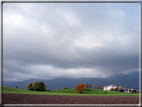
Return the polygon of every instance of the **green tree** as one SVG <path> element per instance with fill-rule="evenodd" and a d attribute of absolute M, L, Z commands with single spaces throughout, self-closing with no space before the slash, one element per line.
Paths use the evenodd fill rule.
<path fill-rule="evenodd" d="M 33 92 L 34 89 L 32 85 L 32 83 L 28 84 L 27 83 L 27 88 L 28 90 L 32 90 Z"/>
<path fill-rule="evenodd" d="M 27 84 L 27 89 L 30 90 L 30 84 Z"/>
<path fill-rule="evenodd" d="M 43 81 L 39 82 L 39 91 L 46 91 L 46 87 L 44 83 L 42 82 Z"/>
<path fill-rule="evenodd" d="M 32 86 L 35 92 L 36 91 L 40 91 L 39 87 L 39 83 L 40 82 L 36 81 L 32 84 Z"/>
<path fill-rule="evenodd" d="M 44 84 L 45 88 L 46 91 L 46 84 Z"/>

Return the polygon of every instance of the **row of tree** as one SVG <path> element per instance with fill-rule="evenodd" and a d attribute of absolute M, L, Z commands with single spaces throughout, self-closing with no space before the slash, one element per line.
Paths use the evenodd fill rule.
<path fill-rule="evenodd" d="M 92 85 L 87 83 L 85 85 L 86 90 L 93 87 L 92 86 Z M 98 85 L 94 85 L 94 89 L 103 89 L 101 87 L 101 85 L 96 86 Z M 57 90 L 62 90 L 66 88 L 67 90 L 67 88 L 70 89 L 71 87 L 70 85 L 69 87 L 65 87 L 65 88 L 58 87 Z M 97 88 L 97 87 L 98 87 L 99 88 Z"/>
<path fill-rule="evenodd" d="M 27 85 L 27 89 L 33 91 L 46 91 L 46 84 L 45 86 L 44 82 L 41 81 L 41 82 L 36 81 Z"/>
<path fill-rule="evenodd" d="M 92 85 L 87 83 L 85 85 L 87 89 L 90 88 L 92 88 Z M 97 85 L 94 85 L 94 89 L 97 89 Z M 101 89 L 101 87 L 102 86 L 98 85 L 98 89 Z"/>
<path fill-rule="evenodd" d="M 87 83 L 88 84 L 84 84 L 82 83 L 78 85 L 77 85 L 76 89 L 80 92 L 82 92 L 85 88 L 87 90 L 92 87 L 92 85 Z M 94 85 L 94 88 L 97 89 L 97 85 Z M 99 84 L 98 89 L 101 89 L 101 86 Z"/>

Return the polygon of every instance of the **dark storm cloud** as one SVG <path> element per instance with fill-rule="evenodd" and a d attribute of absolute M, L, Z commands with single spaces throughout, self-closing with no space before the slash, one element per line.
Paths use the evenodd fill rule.
<path fill-rule="evenodd" d="M 109 75 L 122 72 L 130 72 L 139 69 L 139 4 L 112 4 L 100 4 L 96 3 L 88 4 L 90 3 L 77 4 L 73 3 L 67 4 L 66 3 L 62 4 L 55 3 L 43 4 L 42 3 L 38 4 L 26 3 L 28 4 L 12 4 L 4 4 L 4 27 L 3 43 L 4 51 L 4 78 L 10 81 L 10 74 L 11 76 L 11 80 L 17 80 L 22 79 L 39 77 L 44 78 L 48 77 L 50 78 L 71 76 L 72 77 L 83 77 L 82 73 L 89 77 L 98 77 L 102 73 L 102 77 L 106 77 L 109 73 Z M 28 76 L 32 74 L 32 77 Z M 21 75 L 25 75 L 23 78 Z"/>

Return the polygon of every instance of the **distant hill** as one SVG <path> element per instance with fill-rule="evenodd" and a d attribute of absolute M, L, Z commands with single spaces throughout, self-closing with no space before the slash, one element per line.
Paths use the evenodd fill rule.
<path fill-rule="evenodd" d="M 58 87 L 61 87 L 62 88 L 71 86 L 71 88 L 75 88 L 78 84 L 83 83 L 88 83 L 93 85 L 91 86 L 97 85 L 101 85 L 102 89 L 105 85 L 112 85 L 110 84 L 120 86 L 128 88 L 133 88 L 137 90 L 139 89 L 139 72 L 135 71 L 136 72 L 132 72 L 128 74 L 116 74 L 111 76 L 107 78 L 77 78 L 79 79 L 71 78 L 56 78 L 51 80 L 41 79 L 30 79 L 23 81 L 15 81 L 13 82 L 3 81 L 3 86 L 14 87 L 18 86 L 18 87 L 22 89 L 26 89 L 27 84 L 32 83 L 35 81 L 40 81 L 38 82 L 42 81 L 46 84 L 47 88 L 48 89 L 53 90 L 57 90 Z"/>

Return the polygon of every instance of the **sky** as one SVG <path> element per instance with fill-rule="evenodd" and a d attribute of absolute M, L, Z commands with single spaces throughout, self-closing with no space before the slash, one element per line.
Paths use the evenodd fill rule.
<path fill-rule="evenodd" d="M 139 71 L 139 43 L 140 39 L 139 30 L 139 16 L 139 3 L 4 3 L 3 6 L 3 81 L 20 81 L 29 79 L 33 78 L 50 79 L 66 77 L 67 78 L 85 78 L 94 77 L 105 78 L 111 75 L 115 74 L 124 73 L 126 74 L 135 71 Z"/>

